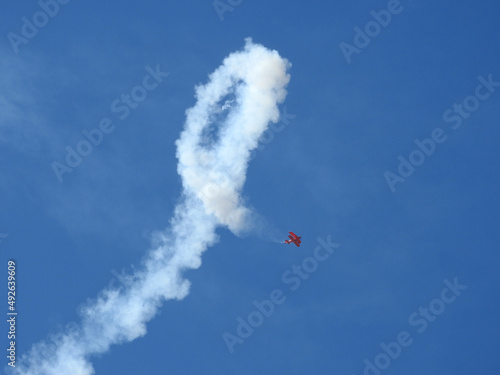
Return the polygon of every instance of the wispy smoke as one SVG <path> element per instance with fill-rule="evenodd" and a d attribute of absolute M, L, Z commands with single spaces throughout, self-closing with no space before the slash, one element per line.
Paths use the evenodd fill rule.
<path fill-rule="evenodd" d="M 87 375 L 95 374 L 90 360 L 95 355 L 106 352 L 112 345 L 131 341 L 146 334 L 146 323 L 154 317 L 163 301 L 170 299 L 183 299 L 189 292 L 190 283 L 181 277 L 184 270 L 198 268 L 201 264 L 201 254 L 217 241 L 216 228 L 224 225 L 236 234 L 241 233 L 249 223 L 251 211 L 243 204 L 240 192 L 245 181 L 247 165 L 251 150 L 257 146 L 259 138 L 270 122 L 277 122 L 279 118 L 278 104 L 284 100 L 286 95 L 285 87 L 290 79 L 287 70 L 290 64 L 277 53 L 247 39 L 244 50 L 230 54 L 211 76 L 207 84 L 196 88 L 197 103 L 187 113 L 185 128 L 177 142 L 178 171 L 182 179 L 183 188 L 181 202 L 176 208 L 169 228 L 154 237 L 155 246 L 143 261 L 140 270 L 127 277 L 127 287 L 103 290 L 96 299 L 89 301 L 81 312 L 81 323 L 70 332 L 63 333 L 44 343 L 34 345 L 30 353 L 21 358 L 20 365 L 13 370 L 13 374 L 38 375 Z"/>

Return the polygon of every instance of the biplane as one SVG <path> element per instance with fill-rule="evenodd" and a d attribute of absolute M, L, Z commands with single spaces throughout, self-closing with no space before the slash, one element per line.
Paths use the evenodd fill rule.
<path fill-rule="evenodd" d="M 301 241 L 301 237 L 298 236 L 292 232 L 288 232 L 290 233 L 288 237 L 290 238 L 289 240 L 285 240 L 285 244 L 288 244 L 293 243 L 298 247 L 300 247 Z"/>

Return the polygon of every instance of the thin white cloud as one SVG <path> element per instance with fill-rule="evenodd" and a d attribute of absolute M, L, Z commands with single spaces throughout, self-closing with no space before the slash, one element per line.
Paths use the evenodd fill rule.
<path fill-rule="evenodd" d="M 243 204 L 241 194 L 251 150 L 257 146 L 259 138 L 270 123 L 279 121 L 279 111 L 277 105 L 285 99 L 289 63 L 277 53 L 247 39 L 244 50 L 230 54 L 215 72 L 211 74 L 209 82 L 196 88 L 197 103 L 187 113 L 185 128 L 177 142 L 178 171 L 182 179 L 183 189 L 181 201 L 176 208 L 169 228 L 155 236 L 155 246 L 143 261 L 141 269 L 128 277 L 128 287 L 103 290 L 96 299 L 89 301 L 81 311 L 81 323 L 73 329 L 34 346 L 30 352 L 22 358 L 14 373 L 28 375 L 87 375 L 95 374 L 90 360 L 95 355 L 106 352 L 113 345 L 131 341 L 146 334 L 146 323 L 153 318 L 164 301 L 170 299 L 183 299 L 189 292 L 190 282 L 182 278 L 182 272 L 187 269 L 194 269 L 200 267 L 202 253 L 217 241 L 216 227 L 225 226 L 238 235 L 249 223 L 251 211 Z"/>

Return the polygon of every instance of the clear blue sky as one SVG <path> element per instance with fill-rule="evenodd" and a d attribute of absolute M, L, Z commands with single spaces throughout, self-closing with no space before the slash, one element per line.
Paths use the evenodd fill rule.
<path fill-rule="evenodd" d="M 290 229 L 302 236 L 302 247 L 282 245 L 254 236 L 239 238 L 223 227 L 216 230 L 221 240 L 204 254 L 202 266 L 183 275 L 193 284 L 186 299 L 165 302 L 142 338 L 117 346 L 91 360 L 96 374 L 366 374 L 493 374 L 499 372 L 498 271 L 500 159 L 498 148 L 500 117 L 500 3 L 494 0 L 425 2 L 420 0 L 335 2 L 237 1 L 220 0 L 217 11 L 212 1 L 146 2 L 89 0 L 49 6 L 47 17 L 37 1 L 3 3 L 0 50 L 0 226 L 1 282 L 7 285 L 7 260 L 17 262 L 17 362 L 36 344 L 80 321 L 79 309 L 109 284 L 120 285 L 118 274 L 133 272 L 150 247 L 152 233 L 167 228 L 181 191 L 174 143 L 183 128 L 186 110 L 195 104 L 194 85 L 204 83 L 227 55 L 242 48 L 247 36 L 291 61 L 288 95 L 280 110 L 290 115 L 251 160 L 243 193 L 247 203 L 268 222 L 267 232 L 285 238 Z M 280 302 L 247 339 L 229 349 L 222 334 L 237 335 L 238 324 L 257 309 L 252 301 L 268 299 L 276 288 L 283 293 Z M 106 130 L 100 143 L 71 170 L 57 176 L 52 163 L 65 163 L 68 146 L 75 149 L 87 131 L 100 127 Z M 311 264 L 319 238 L 328 239 L 341 245 L 325 260 Z M 309 268 L 304 280 L 292 282 L 294 265 Z M 2 351 L 8 348 L 7 323 L 3 323 Z M 120 97 L 132 94 L 141 99 L 128 106 Z M 383 353 L 382 342 L 391 347 L 394 359 Z M 0 301 L 7 317 L 7 292 Z M 24 26 L 24 18 L 43 27 Z M 399 338 L 407 346 L 391 346 Z M 7 368 L 6 357 L 0 367 Z"/>

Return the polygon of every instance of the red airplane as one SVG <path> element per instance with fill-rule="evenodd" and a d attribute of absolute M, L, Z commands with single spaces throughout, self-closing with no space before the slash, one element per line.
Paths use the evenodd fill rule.
<path fill-rule="evenodd" d="M 292 232 L 288 232 L 291 234 L 288 237 L 291 239 L 289 240 L 285 240 L 285 244 L 289 244 L 293 242 L 297 247 L 300 247 L 301 241 L 301 237 L 299 237 Z"/>

